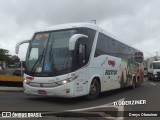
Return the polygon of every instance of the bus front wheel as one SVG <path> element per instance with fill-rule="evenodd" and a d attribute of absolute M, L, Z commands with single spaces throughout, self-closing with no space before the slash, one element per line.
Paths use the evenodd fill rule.
<path fill-rule="evenodd" d="M 94 78 L 91 83 L 90 88 L 89 94 L 86 96 L 88 100 L 96 99 L 99 95 L 100 91 L 100 85 L 97 79 L 95 78 Z"/>

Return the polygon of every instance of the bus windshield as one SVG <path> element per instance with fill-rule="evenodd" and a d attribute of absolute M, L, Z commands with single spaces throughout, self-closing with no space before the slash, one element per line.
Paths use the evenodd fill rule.
<path fill-rule="evenodd" d="M 41 33 L 36 33 L 31 42 L 30 45 L 26 59 L 26 70 L 31 72 L 40 73 L 49 73 L 55 71 L 60 71 L 68 69 L 72 67 L 72 58 L 71 54 L 69 50 L 69 40 L 71 37 L 73 35 L 77 33 L 77 30 L 64 30 L 62 31 L 57 31 Z"/>
<path fill-rule="evenodd" d="M 153 68 L 156 69 L 160 69 L 160 62 L 157 62 L 153 63 Z"/>

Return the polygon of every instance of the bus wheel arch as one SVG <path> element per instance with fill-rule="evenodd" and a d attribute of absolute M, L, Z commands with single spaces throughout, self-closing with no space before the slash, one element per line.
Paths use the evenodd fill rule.
<path fill-rule="evenodd" d="M 89 90 L 89 94 L 85 97 L 89 100 L 95 99 L 99 96 L 101 89 L 101 85 L 100 78 L 98 77 L 94 77 L 91 82 L 90 85 Z"/>

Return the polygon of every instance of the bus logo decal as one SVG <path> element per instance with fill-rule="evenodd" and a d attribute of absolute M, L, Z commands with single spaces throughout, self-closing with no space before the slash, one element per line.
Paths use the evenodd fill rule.
<path fill-rule="evenodd" d="M 40 87 L 43 87 L 43 83 L 40 83 Z"/>
<path fill-rule="evenodd" d="M 117 75 L 117 70 L 106 70 L 105 75 Z"/>
<path fill-rule="evenodd" d="M 113 60 L 109 60 L 108 63 L 110 65 L 113 67 L 115 66 L 116 62 Z"/>

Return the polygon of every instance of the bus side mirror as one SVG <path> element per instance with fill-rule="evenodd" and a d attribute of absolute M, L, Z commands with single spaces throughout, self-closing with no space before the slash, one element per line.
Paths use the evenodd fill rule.
<path fill-rule="evenodd" d="M 142 63 L 143 61 L 143 53 L 141 52 L 136 52 L 135 54 L 134 61 L 137 62 Z"/>
<path fill-rule="evenodd" d="M 29 40 L 23 40 L 25 41 L 18 42 L 16 45 L 15 49 L 15 53 L 18 54 L 19 52 L 19 48 L 21 44 L 28 43 L 31 41 Z"/>
<path fill-rule="evenodd" d="M 75 50 L 75 46 L 76 42 L 79 38 L 88 38 L 88 36 L 83 34 L 75 34 L 70 38 L 69 43 L 69 50 Z"/>

